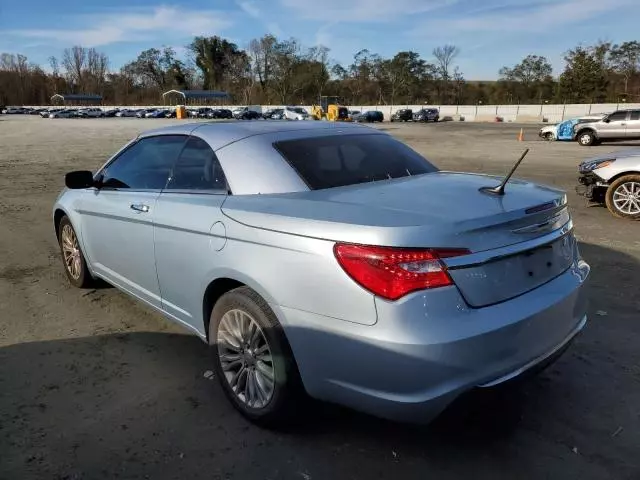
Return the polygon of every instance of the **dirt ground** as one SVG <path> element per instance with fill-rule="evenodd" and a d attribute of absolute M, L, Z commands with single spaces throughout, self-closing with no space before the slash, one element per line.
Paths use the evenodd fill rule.
<path fill-rule="evenodd" d="M 255 428 L 234 412 L 215 381 L 205 378 L 210 367 L 206 345 L 111 287 L 84 292 L 68 286 L 53 233 L 51 207 L 68 170 L 99 167 L 113 151 L 140 131 L 168 124 L 173 120 L 101 119 L 46 120 L 29 116 L 0 116 L 0 479 L 89 479 L 100 478 L 199 479 L 504 479 L 640 479 L 640 224 L 613 218 L 604 208 L 588 207 L 574 192 L 577 163 L 588 156 L 631 146 L 617 145 L 583 148 L 575 144 L 547 143 L 536 139 L 537 126 L 525 126 L 525 143 L 516 140 L 520 125 L 447 123 L 434 125 L 386 124 L 381 127 L 413 146 L 444 169 L 504 174 L 526 146 L 532 150 L 516 175 L 567 189 L 583 255 L 593 268 L 590 322 L 568 352 L 554 365 L 519 389 L 500 390 L 465 397 L 428 428 L 393 424 L 326 405 L 312 405 L 307 422 L 291 433 L 276 433 Z"/>

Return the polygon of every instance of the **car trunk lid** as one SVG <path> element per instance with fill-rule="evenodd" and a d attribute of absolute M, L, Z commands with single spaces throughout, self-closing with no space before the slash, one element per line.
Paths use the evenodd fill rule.
<path fill-rule="evenodd" d="M 451 276 L 469 304 L 478 307 L 506 300 L 532 289 L 562 273 L 571 263 L 571 251 L 575 247 L 570 233 L 566 232 L 557 238 L 546 237 L 571 224 L 564 193 L 555 189 L 519 180 L 510 180 L 503 196 L 479 192 L 480 187 L 496 185 L 501 179 L 484 175 L 439 172 L 412 177 L 322 190 L 283 194 L 228 197 L 223 206 L 224 213 L 231 218 L 250 226 L 286 233 L 324 239 L 332 241 L 384 246 L 420 248 L 465 248 L 471 250 L 471 255 L 450 259 Z M 539 263 L 546 267 L 536 268 Z"/>

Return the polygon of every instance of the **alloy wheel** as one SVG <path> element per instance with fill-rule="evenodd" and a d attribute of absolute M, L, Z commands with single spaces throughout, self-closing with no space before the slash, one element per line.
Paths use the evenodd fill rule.
<path fill-rule="evenodd" d="M 61 238 L 61 244 L 65 266 L 69 274 L 74 280 L 78 280 L 82 272 L 82 258 L 77 238 L 73 229 L 70 225 L 66 224 L 62 229 Z"/>
<path fill-rule="evenodd" d="M 620 184 L 613 193 L 613 202 L 617 210 L 626 215 L 640 215 L 640 182 L 631 181 Z"/>
<path fill-rule="evenodd" d="M 220 320 L 217 333 L 217 344 L 218 354 L 225 379 L 238 400 L 250 408 L 259 409 L 266 407 L 272 399 L 275 388 L 275 376 L 273 362 L 269 345 L 264 333 L 254 318 L 245 311 L 238 309 L 233 309 L 226 312 Z"/>

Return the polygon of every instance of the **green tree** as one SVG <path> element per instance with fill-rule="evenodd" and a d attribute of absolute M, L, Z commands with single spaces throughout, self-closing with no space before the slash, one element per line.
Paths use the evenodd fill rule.
<path fill-rule="evenodd" d="M 561 100 L 567 103 L 588 103 L 601 102 L 606 100 L 606 93 L 608 81 L 606 69 L 593 52 L 583 47 L 576 47 L 565 55 L 566 66 L 564 71 L 560 77 L 559 87 L 558 92 Z"/>
<path fill-rule="evenodd" d="M 629 93 L 629 84 L 632 79 L 637 76 L 640 69 L 640 42 L 636 41 L 629 41 L 621 44 L 617 44 L 612 47 L 610 53 L 610 57 L 613 70 L 623 78 L 623 92 L 625 95 Z"/>
<path fill-rule="evenodd" d="M 188 49 L 193 53 L 195 64 L 202 73 L 203 81 L 203 89 L 220 90 L 224 88 L 225 81 L 228 80 L 232 68 L 238 57 L 242 57 L 246 54 L 237 47 L 237 45 L 217 36 L 209 37 L 199 37 L 194 38 Z"/>

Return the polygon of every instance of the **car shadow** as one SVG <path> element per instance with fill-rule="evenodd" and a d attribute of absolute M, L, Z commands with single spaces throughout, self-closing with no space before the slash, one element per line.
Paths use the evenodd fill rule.
<path fill-rule="evenodd" d="M 596 310 L 608 311 L 609 323 L 593 320 L 567 353 L 539 376 L 507 387 L 476 391 L 459 398 L 429 426 L 414 426 L 389 422 L 328 404 L 309 402 L 303 421 L 290 431 L 269 431 L 253 426 L 237 414 L 229 404 L 212 373 L 208 347 L 198 339 L 188 335 L 135 332 L 17 344 L 0 347 L 0 478 L 275 478 L 428 478 L 522 478 L 631 478 L 629 473 L 640 466 L 635 448 L 640 442 L 640 433 L 632 428 L 614 438 L 610 436 L 623 421 L 632 422 L 633 405 L 640 403 L 640 394 L 631 369 L 620 369 L 620 364 L 636 362 L 640 330 L 634 321 L 640 301 L 638 290 L 622 298 L 611 294 L 612 285 L 625 287 L 639 267 L 637 259 L 612 249 L 582 243 L 582 254 L 593 267 L 594 306 L 590 314 L 597 320 Z M 594 432 L 606 431 L 607 443 Z"/>

